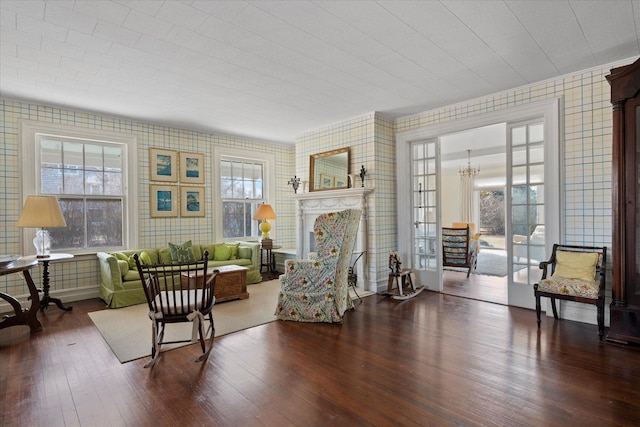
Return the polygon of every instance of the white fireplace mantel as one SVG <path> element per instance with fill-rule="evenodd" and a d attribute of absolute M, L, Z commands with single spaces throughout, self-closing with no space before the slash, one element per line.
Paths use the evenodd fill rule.
<path fill-rule="evenodd" d="M 313 228 L 315 220 L 320 214 L 348 209 L 361 209 L 362 213 L 354 253 L 366 251 L 370 253 L 368 246 L 367 203 L 367 196 L 374 188 L 362 187 L 356 187 L 347 189 L 329 190 L 295 194 L 289 196 L 297 202 L 297 258 L 302 259 L 307 259 L 313 243 Z M 363 256 L 362 262 L 357 265 L 358 287 L 368 290 L 372 285 L 375 292 L 375 284 L 369 285 L 367 275 L 367 256 Z"/>

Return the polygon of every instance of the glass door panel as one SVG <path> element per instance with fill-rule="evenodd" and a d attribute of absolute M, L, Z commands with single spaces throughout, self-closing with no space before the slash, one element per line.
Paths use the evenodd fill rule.
<path fill-rule="evenodd" d="M 437 139 L 429 141 L 413 143 L 411 148 L 412 202 L 412 219 L 413 223 L 412 250 L 412 266 L 418 277 L 418 283 L 439 283 L 438 258 L 438 214 L 437 203 L 438 199 L 437 176 L 438 172 L 437 145 Z"/>

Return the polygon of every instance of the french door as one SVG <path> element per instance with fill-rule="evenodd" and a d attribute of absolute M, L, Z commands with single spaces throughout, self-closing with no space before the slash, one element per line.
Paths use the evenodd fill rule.
<path fill-rule="evenodd" d="M 505 235 L 508 260 L 508 305 L 533 308 L 535 304 L 532 287 L 539 274 L 538 263 L 550 252 L 549 247 L 560 240 L 560 202 L 559 191 L 560 169 L 559 164 L 560 152 L 559 99 L 552 99 L 483 115 L 401 132 L 396 137 L 398 250 L 405 261 L 405 267 L 415 269 L 419 284 L 431 290 L 442 291 L 441 232 L 441 189 L 440 170 L 441 157 L 439 140 L 441 136 L 502 122 L 508 125 L 506 146 L 507 158 Z"/>
<path fill-rule="evenodd" d="M 432 289 L 438 289 L 441 282 L 442 270 L 439 266 L 439 249 L 440 243 L 438 199 L 439 201 L 439 143 L 437 139 L 411 143 L 411 148 L 412 214 L 412 264 L 418 283 Z"/>
<path fill-rule="evenodd" d="M 545 156 L 545 132 L 543 120 L 539 119 L 524 122 L 508 124 L 507 141 L 507 184 L 506 225 L 507 253 L 509 279 L 508 300 L 509 304 L 534 309 L 534 304 L 532 286 L 541 278 L 540 261 L 547 260 L 546 240 L 545 187 L 546 183 Z"/>

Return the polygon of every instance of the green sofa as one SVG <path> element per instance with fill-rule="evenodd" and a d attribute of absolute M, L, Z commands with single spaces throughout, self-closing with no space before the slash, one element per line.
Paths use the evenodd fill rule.
<path fill-rule="evenodd" d="M 132 257 L 134 253 L 140 254 L 145 251 L 149 256 L 152 264 L 172 264 L 171 252 L 168 248 L 157 248 L 122 251 L 110 253 L 98 252 L 97 256 L 99 263 L 101 278 L 100 298 L 106 302 L 109 308 L 119 308 L 146 302 L 139 274 L 135 268 L 127 267 L 125 262 L 118 262 L 116 255 L 121 256 Z M 214 267 L 228 265 L 237 265 L 247 267 L 247 284 L 257 283 L 261 281 L 260 266 L 260 243 L 246 242 L 239 242 L 239 245 L 236 258 L 217 261 L 213 260 L 216 246 L 226 244 L 222 243 L 205 244 L 201 245 L 197 244 L 192 245 L 195 258 L 201 260 L 206 249 L 209 253 L 208 267 Z"/>

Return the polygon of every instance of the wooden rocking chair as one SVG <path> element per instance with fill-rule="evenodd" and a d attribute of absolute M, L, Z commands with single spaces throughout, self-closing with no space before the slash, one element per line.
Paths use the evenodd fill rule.
<path fill-rule="evenodd" d="M 390 251 L 389 256 L 389 267 L 390 271 L 388 281 L 388 289 L 383 294 L 397 300 L 406 300 L 414 297 L 421 293 L 424 289 L 424 286 L 416 287 L 415 284 L 415 275 L 412 269 L 402 269 L 401 264 L 400 257 L 397 251 Z"/>

